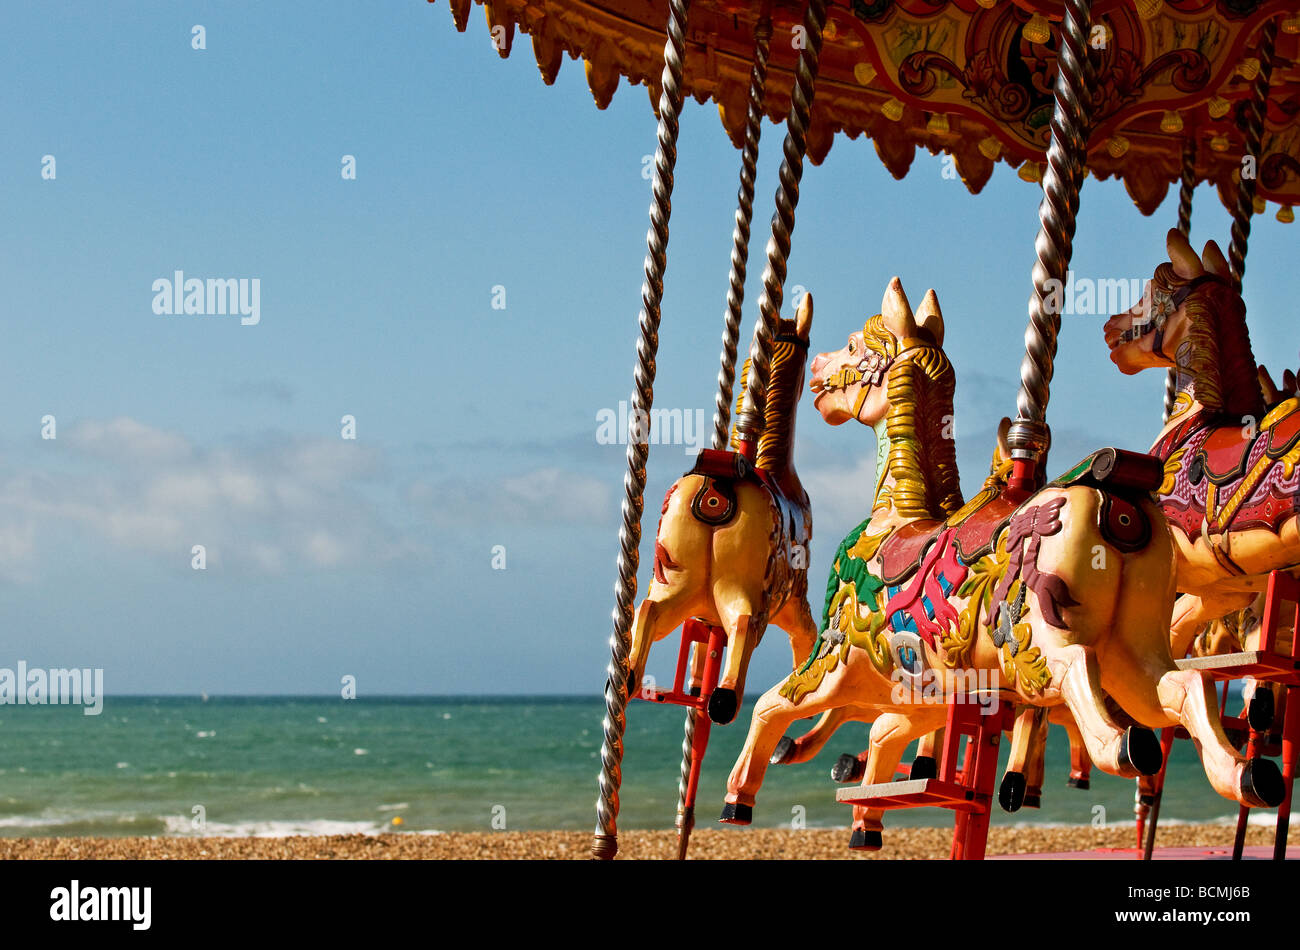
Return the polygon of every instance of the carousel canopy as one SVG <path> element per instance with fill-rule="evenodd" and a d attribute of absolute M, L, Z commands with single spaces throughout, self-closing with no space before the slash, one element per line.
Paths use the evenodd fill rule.
<path fill-rule="evenodd" d="M 808 142 L 810 161 L 823 161 L 838 132 L 870 137 L 882 162 L 896 178 L 905 177 L 918 147 L 950 155 L 970 192 L 980 192 L 999 159 L 1019 168 L 1021 177 L 1036 182 L 1048 146 L 1056 69 L 1056 29 L 1062 4 L 1045 0 L 831 0 Z M 1185 142 L 1196 143 L 1195 179 L 1213 183 L 1231 208 L 1243 162 L 1245 118 L 1259 61 L 1260 27 L 1268 19 L 1281 16 L 1260 156 L 1256 156 L 1257 198 L 1287 206 L 1300 203 L 1300 17 L 1295 0 L 1095 0 L 1092 10 L 1091 61 L 1094 71 L 1088 170 L 1099 178 L 1119 177 L 1143 214 L 1152 214 L 1180 175 Z M 501 56 L 510 55 L 517 33 L 528 34 L 544 82 L 553 83 L 565 56 L 582 59 L 597 107 L 608 106 L 622 78 L 649 87 L 652 106 L 658 101 L 668 0 L 480 0 Z M 755 26 L 765 4 L 751 0 L 692 0 L 683 86 L 698 102 L 716 101 L 724 126 L 737 147 L 743 142 Z M 803 3 L 775 0 L 769 5 L 773 28 L 765 111 L 773 121 L 783 121 L 789 111 Z M 457 29 L 465 30 L 473 0 L 450 0 Z"/>

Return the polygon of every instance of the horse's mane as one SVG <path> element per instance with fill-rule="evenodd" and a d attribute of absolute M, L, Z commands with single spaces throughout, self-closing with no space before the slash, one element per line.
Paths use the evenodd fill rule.
<path fill-rule="evenodd" d="M 789 465 L 789 449 L 793 433 L 794 410 L 802 381 L 802 367 L 797 345 L 787 340 L 774 339 L 772 349 L 766 399 L 763 430 L 756 449 L 755 466 L 774 474 L 782 472 Z M 735 411 L 736 418 L 740 416 L 752 361 L 746 358 L 741 371 Z M 780 319 L 776 337 L 793 337 L 797 332 L 796 321 Z M 732 449 L 738 450 L 737 433 L 733 430 Z"/>
<path fill-rule="evenodd" d="M 885 379 L 890 406 L 885 422 L 890 448 L 886 466 L 895 483 L 891 499 L 896 511 L 907 519 L 924 518 L 942 520 L 963 506 L 952 429 L 955 376 L 944 351 L 926 338 L 917 338 L 903 351 L 878 314 L 864 325 L 864 342 L 893 361 Z"/>
<path fill-rule="evenodd" d="M 1239 419 L 1248 415 L 1259 420 L 1265 410 L 1245 316 L 1245 306 L 1240 296 L 1223 280 L 1210 280 L 1193 290 L 1184 304 L 1189 320 L 1187 335 L 1190 353 L 1181 368 L 1192 377 L 1196 398 L 1209 413 Z M 1173 292 L 1190 283 L 1190 279 L 1179 276 L 1170 263 L 1163 263 L 1156 270 L 1154 282 L 1164 290 Z"/>

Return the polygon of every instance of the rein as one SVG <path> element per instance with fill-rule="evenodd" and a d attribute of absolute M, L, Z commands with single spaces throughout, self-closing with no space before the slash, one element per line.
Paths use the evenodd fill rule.
<path fill-rule="evenodd" d="M 1162 349 L 1165 323 L 1183 304 L 1189 295 L 1200 286 L 1211 281 L 1223 283 L 1223 279 L 1211 274 L 1202 274 L 1172 293 L 1160 289 L 1152 284 L 1152 307 L 1156 310 L 1154 315 L 1134 320 L 1131 326 L 1120 334 L 1119 342 L 1124 343 L 1132 342 L 1154 332 L 1153 353 L 1165 359 L 1171 359 Z"/>

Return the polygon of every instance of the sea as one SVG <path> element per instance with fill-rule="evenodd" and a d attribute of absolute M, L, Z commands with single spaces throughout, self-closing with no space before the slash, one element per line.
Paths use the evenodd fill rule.
<path fill-rule="evenodd" d="M 0 836 L 261 836 L 593 829 L 604 710 L 600 697 L 402 697 L 353 699 L 301 697 L 108 697 L 99 716 L 85 716 L 79 706 L 0 706 Z M 671 828 L 676 806 L 683 710 L 637 701 L 628 710 L 619 828 Z M 756 827 L 848 828 L 851 809 L 837 803 L 829 769 L 841 752 L 857 753 L 867 744 L 867 724 L 845 725 L 815 760 L 797 766 L 771 766 L 754 811 Z M 1094 771 L 1090 790 L 1067 789 L 1068 747 L 1063 731 L 1052 727 L 1042 808 L 1007 814 L 995 809 L 993 824 L 1131 825 L 1135 783 Z M 1190 741 L 1175 743 L 1161 817 L 1162 823 L 1235 822 L 1237 808 L 1210 789 Z M 696 826 L 710 822 L 722 807 L 728 773 L 745 739 L 749 708 L 733 724 L 713 728 L 700 785 Z M 949 825 L 950 813 L 927 809 L 890 813 L 886 826 Z M 1256 812 L 1251 818 L 1268 824 L 1273 812 Z"/>

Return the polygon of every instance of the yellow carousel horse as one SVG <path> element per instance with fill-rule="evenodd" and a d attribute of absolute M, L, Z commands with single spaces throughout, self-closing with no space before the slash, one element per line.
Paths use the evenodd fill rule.
<path fill-rule="evenodd" d="M 1141 457 L 1104 449 L 1025 499 L 991 488 L 961 507 L 951 432 L 953 370 L 942 349 L 943 319 L 932 290 L 915 316 L 897 279 L 893 280 L 876 315 L 837 352 L 818 355 L 812 367 L 816 409 L 833 426 L 854 420 L 875 429 L 880 459 L 871 515 L 850 547 L 851 561 L 835 578 L 828 623 L 806 664 L 758 700 L 744 748 L 729 778 L 723 821 L 746 824 L 773 751 L 789 723 L 841 706 L 876 714 L 863 784 L 890 780 L 908 743 L 945 725 L 948 701 L 1003 701 L 1011 704 L 1069 708 L 1095 765 L 1126 778 L 1158 771 L 1162 757 L 1152 728 L 1180 724 L 1195 737 L 1209 781 L 1222 796 L 1251 805 L 1276 803 L 1282 796 L 1281 776 L 1269 760 L 1247 760 L 1233 749 L 1222 730 L 1214 689 L 1201 674 L 1175 668 L 1167 630 L 1174 597 L 1172 542 L 1163 517 L 1148 495 L 1160 478 Z M 881 847 L 881 809 L 855 809 L 853 848 Z"/>
<path fill-rule="evenodd" d="M 692 470 L 674 483 L 665 496 L 656 541 L 652 583 L 635 616 L 628 664 L 630 684 L 641 684 L 650 647 L 691 617 L 724 628 L 728 642 L 726 662 L 707 705 L 712 722 L 730 723 L 742 704 L 747 667 L 769 621 L 788 633 L 796 666 L 805 660 L 818 634 L 807 600 L 807 561 L 812 530 L 809 500 L 796 473 L 792 460 L 796 407 L 802 392 L 813 306 L 811 294 L 805 294 L 794 321 L 781 319 L 772 354 L 763 433 L 752 465 L 738 452 L 703 450 Z M 743 398 L 748 361 L 739 387 Z"/>

